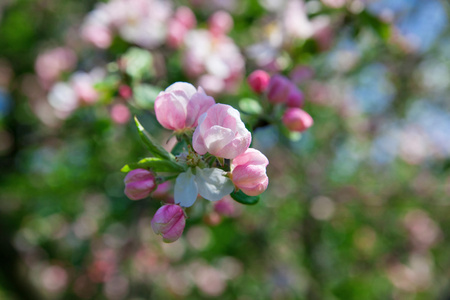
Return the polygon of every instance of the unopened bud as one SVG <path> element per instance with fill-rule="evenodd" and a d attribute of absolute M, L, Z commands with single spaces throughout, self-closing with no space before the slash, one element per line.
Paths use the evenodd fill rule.
<path fill-rule="evenodd" d="M 274 75 L 270 80 L 268 87 L 268 91 L 267 95 L 269 102 L 274 103 L 285 103 L 290 94 L 291 88 L 292 83 L 286 77 L 279 75 Z"/>
<path fill-rule="evenodd" d="M 163 237 L 163 241 L 168 243 L 176 241 L 182 234 L 184 230 L 185 224 L 185 217 L 183 209 L 179 205 L 171 204 L 167 204 L 158 209 L 153 218 L 151 222 L 151 226 L 154 232 L 162 236 Z"/>
<path fill-rule="evenodd" d="M 137 200 L 145 198 L 156 188 L 154 175 L 150 171 L 143 169 L 137 169 L 130 171 L 127 175 L 124 180 L 125 186 L 125 193 L 129 198 L 133 200 Z"/>
<path fill-rule="evenodd" d="M 249 75 L 247 80 L 249 85 L 254 92 L 259 94 L 265 91 L 267 88 L 269 84 L 270 79 L 270 75 L 266 72 L 262 70 L 256 70 Z"/>
<path fill-rule="evenodd" d="M 282 120 L 284 124 L 289 130 L 298 132 L 302 132 L 306 130 L 313 125 L 313 120 L 311 116 L 306 112 L 303 110 L 299 108 L 288 108 L 285 112 L 283 116 Z"/>
<path fill-rule="evenodd" d="M 298 88 L 293 84 L 292 83 L 289 95 L 287 99 L 286 103 L 288 107 L 297 107 L 299 108 L 303 106 L 304 97 L 303 94 L 299 88 Z"/>

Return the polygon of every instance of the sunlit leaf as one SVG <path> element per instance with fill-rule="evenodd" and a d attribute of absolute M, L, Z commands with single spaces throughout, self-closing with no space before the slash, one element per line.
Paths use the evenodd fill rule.
<path fill-rule="evenodd" d="M 185 167 L 175 162 L 155 157 L 151 157 L 140 160 L 138 163 L 133 163 L 125 165 L 121 170 L 123 172 L 128 172 L 135 169 L 142 168 L 147 169 L 151 169 L 156 172 L 162 172 L 177 173 L 185 171 Z"/>
<path fill-rule="evenodd" d="M 148 150 L 156 157 L 162 158 L 167 160 L 174 161 L 175 157 L 170 153 L 168 152 L 156 141 L 154 139 L 144 128 L 135 116 L 135 122 L 141 139 L 147 147 Z"/>

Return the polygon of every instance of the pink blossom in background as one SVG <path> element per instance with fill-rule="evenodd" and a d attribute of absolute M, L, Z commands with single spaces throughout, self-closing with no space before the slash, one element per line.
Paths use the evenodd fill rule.
<path fill-rule="evenodd" d="M 267 88 L 269 84 L 270 79 L 270 75 L 266 72 L 262 70 L 255 70 L 248 76 L 247 80 L 249 85 L 254 92 L 259 94 L 265 91 Z"/>
<path fill-rule="evenodd" d="M 147 197 L 156 187 L 155 181 L 155 177 L 152 172 L 145 169 L 137 169 L 130 171 L 127 175 L 124 180 L 125 186 L 125 193 L 130 199 L 135 200 L 139 200 Z"/>
<path fill-rule="evenodd" d="M 228 217 L 233 217 L 237 216 L 240 212 L 240 208 L 237 204 L 237 202 L 232 199 L 231 196 L 228 195 L 213 204 L 214 206 L 214 211 L 220 215 Z"/>
<path fill-rule="evenodd" d="M 121 103 L 117 103 L 119 104 L 114 104 L 111 109 L 111 117 L 113 121 L 117 124 L 125 124 L 130 120 L 131 116 L 131 114 L 129 108 L 125 105 Z"/>
<path fill-rule="evenodd" d="M 209 82 L 216 81 L 221 83 L 220 88 L 204 87 L 208 93 L 216 93 L 225 91 L 232 92 L 240 85 L 243 76 L 245 64 L 244 59 L 239 49 L 230 37 L 223 35 L 216 36 L 209 31 L 205 30 L 190 30 L 187 34 L 184 40 L 186 49 L 183 55 L 183 67 L 188 76 L 193 77 L 199 77 L 206 74 Z"/>
<path fill-rule="evenodd" d="M 233 159 L 231 166 L 232 180 L 236 187 L 243 191 L 246 194 L 250 196 L 257 196 L 266 190 L 269 182 L 266 172 L 266 168 L 269 163 L 268 159 L 259 151 L 250 147 L 242 154 Z"/>
<path fill-rule="evenodd" d="M 290 72 L 289 76 L 291 80 L 294 84 L 300 84 L 307 80 L 312 79 L 314 75 L 314 71 L 311 67 L 303 65 L 298 65 Z"/>
<path fill-rule="evenodd" d="M 155 214 L 151 222 L 151 226 L 153 230 L 156 234 L 162 235 L 164 241 L 169 243 L 177 240 L 182 234 L 184 230 L 185 224 L 185 217 L 183 209 L 178 205 L 172 204 L 162 205 Z"/>
<path fill-rule="evenodd" d="M 98 99 L 99 95 L 98 91 L 94 88 L 95 84 L 99 82 L 103 79 L 105 75 L 105 70 L 97 68 L 88 73 L 80 71 L 73 74 L 70 79 L 70 82 L 79 99 L 83 102 L 87 104 L 91 104 L 95 103 Z"/>
<path fill-rule="evenodd" d="M 168 27 L 168 34 L 167 41 L 170 46 L 174 48 L 178 48 L 183 44 L 185 36 L 189 30 L 196 26 L 196 18 L 194 14 L 190 8 L 184 6 L 180 6 L 176 11 L 173 17 L 170 21 Z"/>
<path fill-rule="evenodd" d="M 267 91 L 267 97 L 270 103 L 284 103 L 286 102 L 289 95 L 290 95 L 291 91 L 292 84 L 289 79 L 281 75 L 275 74 L 277 75 L 275 75 L 271 77 Z"/>
<path fill-rule="evenodd" d="M 54 111 L 56 116 L 61 119 L 67 118 L 73 111 L 79 107 L 79 102 L 77 94 L 71 85 L 67 83 L 63 82 L 59 82 L 52 86 L 49 92 L 48 97 L 48 102 Z"/>
<path fill-rule="evenodd" d="M 82 37 L 96 46 L 100 48 L 107 48 L 111 43 L 112 37 L 112 33 L 117 32 L 125 40 L 129 42 L 145 48 L 151 49 L 161 45 L 165 42 L 167 34 L 167 25 L 172 13 L 171 5 L 170 1 L 156 0 L 114 0 L 107 3 L 103 3 L 97 6 L 88 16 L 85 20 L 81 30 Z"/>
<path fill-rule="evenodd" d="M 119 88 L 119 94 L 122 98 L 127 99 L 131 98 L 133 94 L 133 92 L 130 86 L 126 85 L 121 85 Z"/>
<path fill-rule="evenodd" d="M 111 17 L 105 10 L 100 8 L 106 6 L 106 4 L 101 4 L 99 7 L 88 14 L 80 30 L 81 37 L 86 41 L 90 43 L 99 48 L 104 49 L 108 48 L 112 42 L 112 33 L 110 27 Z"/>
<path fill-rule="evenodd" d="M 165 91 L 160 93 L 155 100 L 155 112 L 157 119 L 162 126 L 170 130 L 182 130 L 195 127 L 201 114 L 202 114 L 215 103 L 214 99 L 205 93 L 202 88 L 195 89 L 194 85 L 184 82 L 177 82 L 168 87 Z"/>
<path fill-rule="evenodd" d="M 42 86 L 47 89 L 58 79 L 63 72 L 71 71 L 75 66 L 77 59 L 76 55 L 72 49 L 65 47 L 58 47 L 44 52 L 39 55 L 36 60 L 35 65 L 35 70 L 40 80 Z"/>
<path fill-rule="evenodd" d="M 292 83 L 291 83 L 290 87 L 290 91 L 286 100 L 286 103 L 288 107 L 301 107 L 303 106 L 304 98 L 303 94 L 299 88 Z"/>
<path fill-rule="evenodd" d="M 195 130 L 193 137 L 193 147 L 196 152 L 202 155 L 209 153 L 218 157 L 232 159 L 246 151 L 251 143 L 251 134 L 246 128 L 240 117 L 240 112 L 228 105 L 222 104 L 216 104 L 209 108 L 206 113 L 199 118 L 198 126 Z"/>
<path fill-rule="evenodd" d="M 216 36 L 225 35 L 232 29 L 234 24 L 231 16 L 228 12 L 224 11 L 218 11 L 213 14 L 213 16 L 212 14 L 208 20 L 209 30 L 212 34 Z"/>
<path fill-rule="evenodd" d="M 289 130 L 298 132 L 302 132 L 306 130 L 313 125 L 313 120 L 311 116 L 306 112 L 303 110 L 299 108 L 288 108 L 285 112 L 282 118 L 283 123 Z"/>

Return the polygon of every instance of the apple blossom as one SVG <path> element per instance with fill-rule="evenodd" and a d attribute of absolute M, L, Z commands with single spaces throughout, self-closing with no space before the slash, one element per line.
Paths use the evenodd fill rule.
<path fill-rule="evenodd" d="M 262 70 L 256 70 L 249 75 L 247 80 L 249 85 L 254 92 L 259 94 L 263 92 L 267 89 L 270 79 L 270 75 L 266 72 Z"/>
<path fill-rule="evenodd" d="M 154 232 L 162 236 L 164 242 L 168 242 L 168 243 L 176 241 L 182 234 L 185 226 L 185 217 L 183 209 L 180 206 L 172 204 L 167 204 L 159 208 L 155 214 L 151 222 L 151 226 Z"/>
<path fill-rule="evenodd" d="M 200 86 L 197 91 L 194 86 L 185 82 L 176 82 L 170 86 L 163 92 L 158 95 L 155 101 L 155 108 L 156 118 L 162 126 L 168 129 L 177 131 L 195 127 L 197 124 L 199 116 L 205 112 L 209 108 L 215 104 L 214 99 L 206 94 Z"/>
<path fill-rule="evenodd" d="M 311 116 L 306 112 L 303 110 L 299 108 L 288 108 L 285 112 L 282 118 L 282 121 L 287 128 L 292 131 L 302 132 L 306 130 L 313 125 L 313 120 Z"/>
<path fill-rule="evenodd" d="M 193 205 L 196 199 L 198 194 L 208 200 L 213 201 L 217 201 L 229 194 L 235 189 L 231 181 L 223 170 L 216 168 L 206 168 L 202 169 L 196 166 L 195 171 L 196 174 L 193 174 L 191 169 L 177 176 L 174 192 L 175 203 L 185 207 L 189 207 Z"/>
<path fill-rule="evenodd" d="M 137 169 L 130 171 L 127 175 L 124 180 L 125 186 L 125 193 L 129 198 L 133 200 L 137 200 L 142 199 L 146 197 L 155 189 L 156 189 L 155 178 L 152 172 L 144 169 Z"/>
<path fill-rule="evenodd" d="M 215 104 L 208 109 L 199 119 L 198 124 L 193 136 L 193 147 L 195 151 L 201 155 L 208 153 L 216 156 L 228 159 L 232 159 L 246 151 L 251 143 L 251 134 L 246 128 L 240 117 L 240 112 L 228 105 L 222 104 Z"/>
<path fill-rule="evenodd" d="M 242 154 L 233 159 L 231 166 L 232 180 L 235 186 L 241 190 L 246 194 L 250 196 L 257 196 L 266 190 L 268 185 L 268 178 L 266 174 L 266 167 L 269 163 L 268 159 L 259 151 L 250 147 Z"/>

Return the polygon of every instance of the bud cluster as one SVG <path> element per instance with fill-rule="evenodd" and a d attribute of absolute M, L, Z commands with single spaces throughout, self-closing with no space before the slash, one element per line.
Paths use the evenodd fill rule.
<path fill-rule="evenodd" d="M 249 85 L 254 92 L 258 94 L 265 94 L 269 103 L 276 105 L 284 105 L 286 108 L 281 119 L 286 128 L 295 132 L 303 132 L 313 125 L 313 119 L 307 112 L 302 109 L 304 102 L 304 96 L 302 92 L 292 81 L 285 77 L 278 74 L 271 76 L 263 70 L 256 70 L 249 75 L 247 80 Z"/>
<path fill-rule="evenodd" d="M 269 163 L 268 159 L 259 151 L 250 147 L 252 136 L 241 119 L 239 111 L 229 105 L 216 103 L 213 97 L 207 95 L 201 87 L 197 89 L 191 84 L 183 82 L 176 82 L 158 95 L 154 105 L 156 118 L 163 127 L 173 131 L 183 149 L 176 157 L 164 151 L 149 138 L 147 131 L 142 135 L 147 137 L 146 143 L 150 143 L 149 150 L 158 157 L 145 159 L 127 168 L 132 169 L 125 178 L 125 193 L 131 199 L 135 200 L 147 197 L 154 191 L 158 183 L 165 181 L 168 177 L 175 178 L 173 203 L 166 203 L 156 213 L 152 221 L 152 227 L 155 233 L 162 235 L 164 242 L 172 242 L 178 239 L 184 230 L 186 214 L 185 209 L 192 206 L 199 195 L 205 199 L 219 203 L 216 210 L 219 214 L 223 211 L 235 211 L 229 203 L 229 195 L 238 202 L 250 204 L 267 189 L 268 183 L 266 168 Z M 166 177 L 161 177 L 159 172 L 176 173 Z M 223 213 L 222 215 L 234 215 L 231 213 Z M 138 124 L 138 130 L 144 129 Z"/>

